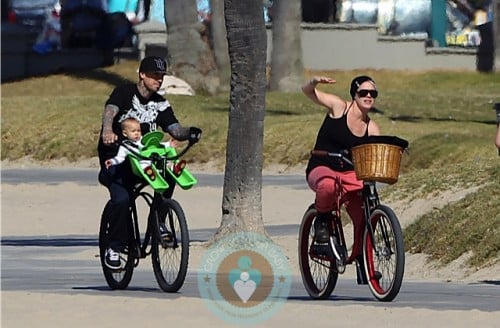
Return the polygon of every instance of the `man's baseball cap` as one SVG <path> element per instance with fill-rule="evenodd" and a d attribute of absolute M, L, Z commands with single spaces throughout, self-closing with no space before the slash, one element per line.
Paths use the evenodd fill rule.
<path fill-rule="evenodd" d="M 161 73 L 166 74 L 167 70 L 166 71 L 167 66 L 166 62 L 163 58 L 154 56 L 148 56 L 143 59 L 140 64 L 139 71 L 139 72 L 148 73 Z"/>

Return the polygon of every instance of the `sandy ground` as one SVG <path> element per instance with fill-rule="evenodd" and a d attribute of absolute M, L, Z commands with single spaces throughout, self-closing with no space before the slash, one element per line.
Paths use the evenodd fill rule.
<path fill-rule="evenodd" d="M 77 294 L 71 295 L 44 293 L 2 291 L 2 327 L 28 327 L 41 324 L 45 327 L 59 327 L 70 323 L 72 327 L 86 327 L 96 325 L 100 327 L 133 326 L 144 324 L 165 323 L 165 317 L 157 314 L 166 312 L 168 319 L 167 324 L 208 327 L 226 326 L 224 322 L 212 314 L 201 299 L 182 297 L 155 302 L 122 296 L 107 297 Z M 71 183 L 57 185 L 1 185 L 1 236 L 15 236 L 96 235 L 99 224 L 99 217 L 108 196 L 106 189 L 98 185 L 82 186 Z M 482 327 L 494 327 L 500 322 L 500 313 L 473 311 L 436 311 L 427 309 L 397 308 L 390 305 L 379 307 L 360 304 L 337 307 L 330 303 L 315 302 L 293 303 L 285 303 L 284 309 L 260 326 L 326 326 L 335 322 L 344 327 L 357 327 L 368 322 L 377 327 L 439 327 L 444 325 L 450 327 L 466 327 L 472 323 Z M 467 283 L 484 280 L 500 280 L 500 265 L 479 270 L 466 269 L 463 265 L 464 257 L 444 268 L 428 263 L 424 255 L 406 255 L 405 280 L 450 281 Z M 310 190 L 271 186 L 263 188 L 263 216 L 265 225 L 290 224 L 299 224 L 305 209 L 314 199 Z M 184 206 L 190 229 L 219 227 L 221 214 L 222 188 L 195 187 L 187 191 L 178 189 L 174 197 Z M 434 198 L 436 203 L 423 200 L 410 203 L 400 203 L 390 204 L 401 219 L 403 227 L 427 210 L 461 198 L 471 190 L 459 190 Z M 297 236 L 274 237 L 289 259 L 294 276 L 300 275 L 296 256 Z M 203 246 L 195 245 L 191 247 L 190 268 L 196 268 L 205 250 Z M 300 171 L 273 167 L 266 169 L 266 173 L 303 173 Z M 345 277 L 355 278 L 354 268 L 348 268 Z M 95 252 L 82 252 L 79 257 L 95 256 Z M 93 161 L 79 164 L 85 167 L 93 167 Z M 16 167 L 28 167 L 28 163 L 21 164 L 17 163 Z M 9 167 L 11 163 L 3 162 L 2 167 Z M 140 315 L 127 315 L 131 311 Z M 194 173 L 202 170 L 193 168 Z"/>

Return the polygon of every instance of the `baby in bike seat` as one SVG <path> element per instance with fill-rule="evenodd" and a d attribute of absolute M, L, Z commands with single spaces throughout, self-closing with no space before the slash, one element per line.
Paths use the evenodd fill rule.
<path fill-rule="evenodd" d="M 129 154 L 136 152 L 140 152 L 144 146 L 141 141 L 142 136 L 141 129 L 139 121 L 134 118 L 127 118 L 121 122 L 122 134 L 126 138 L 122 143 L 119 148 L 117 155 L 114 157 L 105 161 L 106 168 L 123 163 Z M 148 170 L 151 170 L 151 161 L 142 159 L 139 162 L 144 171 L 148 176 Z M 171 140 L 170 142 L 161 142 L 161 146 L 168 147 L 175 146 L 175 140 Z"/>

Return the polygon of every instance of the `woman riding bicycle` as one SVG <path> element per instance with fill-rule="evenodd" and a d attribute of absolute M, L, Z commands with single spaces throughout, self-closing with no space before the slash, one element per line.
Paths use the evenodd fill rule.
<path fill-rule="evenodd" d="M 351 158 L 350 149 L 355 145 L 361 143 L 370 136 L 381 134 L 377 123 L 370 119 L 368 113 L 374 106 L 375 99 L 378 95 L 374 80 L 367 76 L 358 76 L 352 80 L 350 88 L 351 101 L 346 101 L 335 95 L 321 91 L 316 88 L 317 84 L 335 84 L 336 80 L 326 77 L 314 77 L 302 87 L 303 92 L 316 103 L 329 109 L 318 133 L 314 149 L 345 154 L 346 158 Z M 353 167 L 338 159 L 326 156 L 317 156 L 311 155 L 306 170 L 306 176 L 309 187 L 315 192 L 315 206 L 318 213 L 314 223 L 315 239 L 316 243 L 328 243 L 329 239 L 328 223 L 332 213 L 342 197 L 347 211 L 353 222 L 355 238 L 361 238 L 364 227 L 363 218 L 362 199 L 359 192 L 363 187 L 363 182 L 357 179 Z M 352 251 L 355 256 L 360 253 L 361 249 Z"/>
<path fill-rule="evenodd" d="M 127 246 L 129 235 L 128 231 L 130 194 L 137 180 L 132 171 L 128 160 L 121 164 L 107 168 L 105 162 L 117 155 L 119 143 L 124 139 L 121 130 L 120 123 L 127 118 L 134 118 L 139 121 L 143 135 L 160 127 L 171 135 L 174 139 L 182 141 L 188 139 L 196 143 L 201 135 L 201 130 L 195 127 L 185 128 L 180 125 L 169 103 L 164 97 L 157 93 L 161 86 L 167 67 L 164 59 L 157 57 L 146 57 L 140 62 L 139 73 L 139 79 L 137 83 L 131 83 L 116 87 L 111 94 L 106 102 L 102 119 L 102 125 L 98 148 L 99 159 L 101 168 L 99 174 L 99 182 L 108 188 L 111 197 L 106 206 L 110 212 L 109 231 L 107 243 L 109 247 L 105 254 L 105 264 L 111 269 L 121 268 L 120 252 Z M 167 190 L 165 197 L 169 199 L 173 190 Z"/>

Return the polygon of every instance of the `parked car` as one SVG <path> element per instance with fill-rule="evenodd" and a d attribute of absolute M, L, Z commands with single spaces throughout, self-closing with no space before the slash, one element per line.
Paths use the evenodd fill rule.
<path fill-rule="evenodd" d="M 65 0 L 61 14 L 62 44 L 63 48 L 84 48 L 95 47 L 106 50 L 111 50 L 131 43 L 134 32 L 132 28 L 132 24 L 124 12 L 108 12 L 107 8 L 101 0 Z"/>
<path fill-rule="evenodd" d="M 61 9 L 61 5 L 59 0 L 8 0 L 8 14 L 7 18 L 8 22 L 22 25 L 39 35 L 43 30 L 47 19 L 51 17 L 59 17 Z"/>

